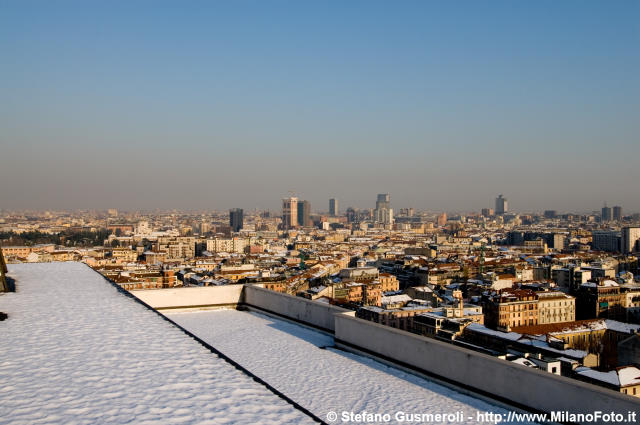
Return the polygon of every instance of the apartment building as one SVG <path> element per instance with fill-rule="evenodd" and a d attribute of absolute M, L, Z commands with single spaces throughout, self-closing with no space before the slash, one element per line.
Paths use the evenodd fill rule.
<path fill-rule="evenodd" d="M 5 259 L 10 257 L 27 258 L 27 256 L 33 252 L 46 252 L 50 253 L 56 250 L 55 244 L 41 244 L 43 245 L 23 246 L 4 246 L 1 248 Z"/>
<path fill-rule="evenodd" d="M 513 289 L 511 290 L 504 290 L 495 296 L 490 298 L 485 304 L 485 309 L 486 313 L 485 320 L 488 326 L 501 330 L 509 330 L 514 327 L 529 325 L 537 325 L 539 316 L 538 309 L 538 300 L 535 292 L 527 289 Z"/>
<path fill-rule="evenodd" d="M 560 291 L 551 291 L 547 292 L 537 292 L 538 304 L 538 324 L 544 324 L 570 322 L 575 321 L 575 298 Z"/>
<path fill-rule="evenodd" d="M 166 258 L 167 260 L 176 259 L 189 259 L 195 257 L 195 238 L 186 236 L 180 237 L 163 236 L 158 238 L 156 244 L 155 251 L 167 253 Z"/>
<path fill-rule="evenodd" d="M 206 250 L 213 253 L 219 252 L 238 253 L 244 253 L 245 248 L 249 245 L 249 240 L 245 238 L 234 237 L 232 238 L 215 238 L 206 240 Z"/>
<path fill-rule="evenodd" d="M 399 290 L 399 282 L 397 278 L 393 275 L 388 273 L 380 273 L 378 279 L 377 279 L 380 284 L 382 292 L 390 292 Z"/>
<path fill-rule="evenodd" d="M 618 282 L 609 279 L 601 278 L 594 282 L 592 281 L 581 284 L 576 294 L 576 315 L 578 319 L 590 319 L 602 317 L 617 319 L 624 319 L 623 299 Z"/>

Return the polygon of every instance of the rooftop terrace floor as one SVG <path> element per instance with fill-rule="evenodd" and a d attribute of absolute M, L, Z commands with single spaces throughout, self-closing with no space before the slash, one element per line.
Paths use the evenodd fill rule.
<path fill-rule="evenodd" d="M 312 423 L 312 419 L 213 353 L 157 314 L 119 291 L 101 276 L 83 264 L 75 263 L 9 265 L 10 276 L 16 280 L 17 292 L 0 295 L 0 311 L 8 313 L 10 318 L 0 322 L 0 424 L 236 424 L 289 424 Z"/>
<path fill-rule="evenodd" d="M 398 411 L 416 413 L 450 414 L 461 411 L 465 421 L 455 423 L 477 423 L 476 412 L 492 412 L 507 413 L 502 407 L 457 391 L 416 375 L 383 364 L 370 358 L 333 348 L 334 341 L 332 336 L 293 323 L 257 313 L 232 310 L 214 310 L 165 314 L 171 319 L 240 364 L 319 417 L 324 419 L 329 412 L 350 412 L 389 413 L 393 416 Z"/>

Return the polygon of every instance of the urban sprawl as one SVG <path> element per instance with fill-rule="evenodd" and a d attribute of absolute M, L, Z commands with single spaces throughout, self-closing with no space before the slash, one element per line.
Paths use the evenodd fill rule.
<path fill-rule="evenodd" d="M 389 194 L 378 194 L 374 209 L 339 208 L 338 199 L 329 199 L 328 212 L 312 212 L 310 203 L 292 196 L 283 200 L 281 212 L 234 210 L 222 212 L 123 212 L 118 210 L 65 212 L 0 211 L 0 242 L 5 263 L 82 261 L 125 290 L 160 290 L 174 287 L 248 284 L 354 310 L 357 317 L 495 356 L 507 361 L 603 386 L 640 398 L 640 285 L 637 278 L 640 247 L 640 214 L 624 215 L 621 206 L 605 207 L 591 214 L 560 214 L 553 210 L 529 214 L 509 212 L 507 199 L 501 195 L 495 199 L 495 208 L 484 208 L 478 213 L 449 215 L 403 208 L 394 213 Z"/>

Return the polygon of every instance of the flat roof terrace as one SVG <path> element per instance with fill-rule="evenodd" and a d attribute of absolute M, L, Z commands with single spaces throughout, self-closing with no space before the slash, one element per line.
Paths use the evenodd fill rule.
<path fill-rule="evenodd" d="M 0 294 L 0 311 L 8 313 L 8 319 L 0 322 L 0 424 L 125 424 L 251 424 L 314 423 L 310 417 L 206 348 L 154 312 L 124 294 L 87 266 L 79 263 L 44 263 L 40 264 L 9 265 L 9 275 L 16 280 L 16 293 Z"/>
<path fill-rule="evenodd" d="M 449 414 L 461 412 L 461 418 L 456 423 L 477 423 L 477 412 L 509 413 L 498 405 L 463 393 L 421 377 L 381 363 L 373 359 L 334 348 L 333 336 L 294 323 L 258 313 L 233 310 L 211 310 L 189 312 L 163 313 L 172 320 L 234 360 L 319 417 L 325 419 L 330 412 L 364 412 L 395 415 L 399 411 L 410 413 L 429 414 Z"/>

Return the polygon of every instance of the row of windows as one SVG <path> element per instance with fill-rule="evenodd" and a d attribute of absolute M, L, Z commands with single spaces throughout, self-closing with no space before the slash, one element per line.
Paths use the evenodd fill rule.
<path fill-rule="evenodd" d="M 547 306 L 555 306 L 553 307 L 561 306 L 565 306 L 573 304 L 567 301 L 555 302 L 548 302 L 540 301 L 540 304 L 543 304 Z"/>
<path fill-rule="evenodd" d="M 528 310 L 532 310 L 536 309 L 536 304 L 526 304 L 524 305 L 516 305 L 502 306 L 501 305 L 500 310 L 507 311 L 517 311 Z"/>
<path fill-rule="evenodd" d="M 516 318 L 514 317 L 522 317 L 529 316 L 531 317 L 536 316 L 538 315 L 533 312 L 529 312 L 528 316 L 525 311 L 522 313 L 518 312 L 517 315 L 514 313 L 513 315 L 509 314 L 501 314 L 500 317 L 502 319 L 506 319 L 511 317 Z"/>
<path fill-rule="evenodd" d="M 528 322 L 525 318 L 525 320 L 517 320 L 509 321 L 509 326 L 513 327 L 518 326 L 525 326 L 527 325 L 532 326 L 536 324 L 536 321 L 532 319 L 529 319 Z"/>
<path fill-rule="evenodd" d="M 572 335 L 564 337 L 562 337 L 563 340 L 567 342 L 575 343 L 580 342 L 587 342 L 587 338 L 590 341 L 595 337 L 590 334 L 586 335 L 582 334 L 584 335 Z"/>

